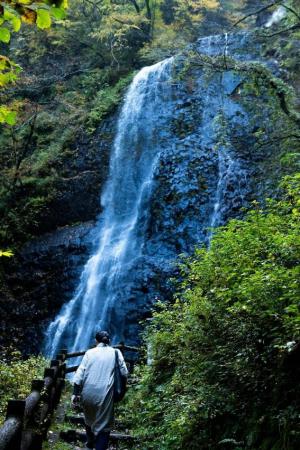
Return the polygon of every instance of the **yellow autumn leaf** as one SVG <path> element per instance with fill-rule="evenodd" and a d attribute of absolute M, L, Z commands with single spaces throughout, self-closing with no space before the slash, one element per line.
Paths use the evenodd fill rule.
<path fill-rule="evenodd" d="M 0 250 L 0 257 L 4 256 L 7 257 L 11 257 L 13 256 L 13 252 L 9 250 L 4 251 Z"/>

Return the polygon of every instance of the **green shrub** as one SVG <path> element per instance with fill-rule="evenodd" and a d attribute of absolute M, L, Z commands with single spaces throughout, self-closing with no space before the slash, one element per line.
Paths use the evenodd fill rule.
<path fill-rule="evenodd" d="M 34 379 L 42 377 L 47 361 L 41 356 L 31 356 L 26 360 L 22 360 L 20 352 L 16 351 L 12 351 L 9 356 L 9 361 L 0 361 L 0 425 L 5 419 L 7 401 L 10 399 L 24 399 L 30 393 L 31 381 Z"/>
<path fill-rule="evenodd" d="M 265 211 L 257 203 L 244 220 L 233 220 L 215 232 L 209 250 L 201 248 L 181 266 L 181 282 L 173 304 L 159 304 L 146 334 L 146 339 L 153 364 L 140 368 L 140 381 L 129 398 L 124 414 L 143 444 L 135 448 L 164 450 L 229 448 L 234 449 L 273 449 L 290 450 L 298 448 L 300 436 L 299 419 L 299 365 L 296 361 L 299 355 L 300 319 L 299 311 L 300 205 L 300 174 L 285 179 L 283 186 L 285 190 L 284 198 L 279 201 L 269 201 Z"/>
<path fill-rule="evenodd" d="M 131 81 L 132 81 L 133 73 L 132 73 L 120 79 L 116 84 L 112 86 L 108 85 L 108 84 L 97 92 L 96 97 L 91 110 L 88 115 L 87 122 L 88 130 L 91 134 L 99 124 L 103 118 L 113 111 L 123 98 L 124 91 Z"/>

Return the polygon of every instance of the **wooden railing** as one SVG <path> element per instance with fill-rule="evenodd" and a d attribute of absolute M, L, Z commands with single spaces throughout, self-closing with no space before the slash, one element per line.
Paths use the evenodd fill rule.
<path fill-rule="evenodd" d="M 66 367 L 66 361 L 71 358 L 83 356 L 86 351 L 67 353 L 67 350 L 62 349 L 53 361 L 51 360 L 50 367 L 45 369 L 43 380 L 32 380 L 31 392 L 25 400 L 8 400 L 6 419 L 0 430 L 0 450 L 41 450 L 43 442 L 47 437 L 47 432 L 50 425 L 53 412 L 59 403 L 65 382 L 65 374 L 77 371 L 78 365 Z M 138 348 L 120 344 L 113 347 L 121 349 L 122 353 L 127 351 L 134 352 L 138 351 Z M 129 359 L 125 358 L 129 365 L 129 371 L 133 366 L 134 361 Z"/>

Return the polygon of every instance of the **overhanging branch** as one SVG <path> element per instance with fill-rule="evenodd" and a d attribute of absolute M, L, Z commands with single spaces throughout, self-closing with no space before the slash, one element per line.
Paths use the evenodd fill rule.
<path fill-rule="evenodd" d="M 276 5 L 280 5 L 278 1 L 273 1 L 273 2 L 257 10 L 247 14 L 232 25 L 232 29 L 233 28 L 247 19 L 251 17 L 259 14 L 267 10 Z"/>

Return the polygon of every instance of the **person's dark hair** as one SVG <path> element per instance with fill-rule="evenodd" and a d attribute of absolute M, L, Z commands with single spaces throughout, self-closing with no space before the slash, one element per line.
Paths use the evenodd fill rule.
<path fill-rule="evenodd" d="M 95 336 L 95 339 L 100 343 L 109 344 L 110 340 L 110 337 L 108 332 L 106 331 L 98 331 Z"/>

